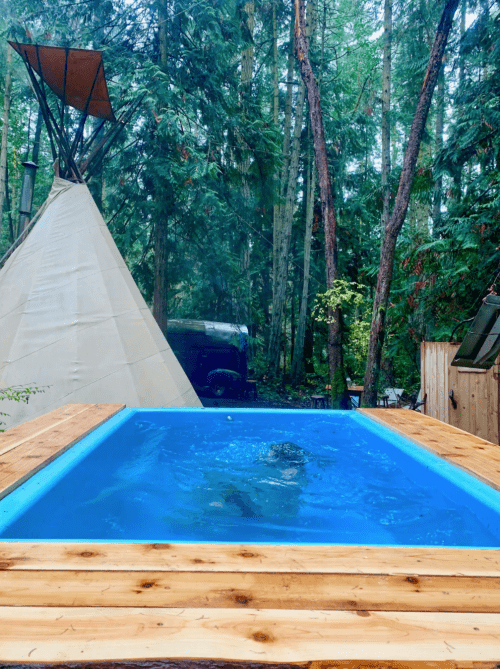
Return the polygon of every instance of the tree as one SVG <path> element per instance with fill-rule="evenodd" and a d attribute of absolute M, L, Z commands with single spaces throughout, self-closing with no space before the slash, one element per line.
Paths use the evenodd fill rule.
<path fill-rule="evenodd" d="M 383 196 L 382 223 L 382 231 L 386 228 L 389 222 L 390 206 L 390 193 L 391 189 L 389 179 L 391 170 L 390 149 L 390 129 L 391 121 L 390 117 L 391 97 L 391 70 L 392 48 L 392 0 L 385 0 L 384 9 L 384 34 L 383 57 L 382 90 L 382 124 L 381 133 L 382 155 L 382 171 L 381 176 Z"/>
<path fill-rule="evenodd" d="M 4 102 L 2 124 L 2 134 L 0 152 L 0 239 L 2 226 L 4 204 L 7 193 L 7 150 L 8 138 L 9 120 L 11 97 L 12 56 L 12 50 L 9 44 L 7 47 L 7 65 L 5 79 L 4 98 Z"/>
<path fill-rule="evenodd" d="M 495 47 L 500 37 L 500 27 L 493 13 L 489 18 L 487 6 L 466 31 L 465 21 L 461 20 L 459 48 L 454 55 L 450 47 L 450 66 L 446 73 L 447 82 L 456 73 L 453 83 L 458 84 L 450 97 L 449 112 L 450 122 L 446 128 L 446 139 L 434 167 L 435 178 L 443 181 L 442 211 L 438 228 L 434 226 L 433 234 L 401 249 L 401 258 L 405 276 L 399 279 L 400 290 L 413 278 L 416 286 L 411 295 L 411 301 L 425 310 L 427 322 L 433 322 L 433 340 L 448 339 L 457 324 L 474 315 L 489 288 L 499 292 L 498 277 L 498 264 L 500 156 L 500 115 L 493 102 L 500 94 L 500 61 Z M 463 1 L 461 15 L 463 20 L 466 7 Z M 463 334 L 463 329 L 456 331 L 455 336 Z"/>
<path fill-rule="evenodd" d="M 325 234 L 326 282 L 327 289 L 331 289 L 338 277 L 338 270 L 336 221 L 328 163 L 319 89 L 308 56 L 308 47 L 305 26 L 305 0 L 295 0 L 295 38 L 296 52 L 302 78 L 307 89 L 314 150 L 320 193 L 322 216 Z M 328 354 L 332 404 L 333 408 L 346 409 L 350 406 L 343 362 L 342 337 L 342 316 L 340 306 L 334 309 L 329 306 L 328 317 Z"/>
<path fill-rule="evenodd" d="M 305 96 L 305 87 L 303 82 L 299 87 L 295 111 L 295 123 L 293 136 L 291 144 L 290 158 L 286 177 L 285 200 L 284 204 L 279 211 L 279 236 L 277 241 L 276 272 L 273 284 L 273 299 L 268 358 L 270 370 L 273 375 L 277 374 L 279 367 L 281 332 L 288 279 L 288 270 L 289 252 L 297 188 L 297 180 L 299 172 L 299 165 Z"/>
<path fill-rule="evenodd" d="M 369 406 L 376 406 L 379 373 L 385 334 L 385 324 L 392 277 L 394 257 L 397 239 L 404 222 L 411 193 L 415 167 L 434 91 L 438 78 L 448 37 L 459 0 L 447 0 L 436 33 L 408 141 L 394 207 L 383 237 L 376 291 L 375 295 L 364 385 L 364 402 Z"/>
<path fill-rule="evenodd" d="M 277 375 L 279 368 L 282 337 L 282 330 L 288 278 L 288 258 L 291 230 L 297 186 L 300 147 L 305 90 L 303 86 L 299 88 L 295 108 L 295 124 L 294 135 L 292 138 L 293 95 L 294 56 L 293 47 L 293 15 L 290 15 L 290 37 L 288 49 L 285 108 L 284 113 L 282 163 L 277 188 L 276 201 L 273 210 L 273 237 L 272 308 L 267 357 L 269 368 L 273 376 Z M 274 98 L 278 102 L 277 90 Z M 275 122 L 277 127 L 276 113 L 274 114 Z"/>
<path fill-rule="evenodd" d="M 153 303 L 153 315 L 160 328 L 166 337 L 167 331 L 168 309 L 168 226 L 169 220 L 168 209 L 164 209 L 165 215 L 156 217 L 153 225 L 154 245 L 154 280 Z M 161 70 L 166 73 L 168 64 L 168 40 L 167 36 L 168 6 L 167 0 L 160 0 L 158 7 L 158 59 Z M 155 193 L 155 199 L 165 200 L 164 192 Z"/>
<path fill-rule="evenodd" d="M 315 383 L 314 372 L 328 383 L 329 323 L 311 319 L 311 296 L 325 294 L 328 264 L 334 259 L 330 213 L 322 222 L 321 201 L 325 202 L 325 187 L 312 189 L 311 143 L 306 121 L 309 90 L 300 121 L 300 94 L 306 86 L 294 56 L 294 4 L 280 0 L 214 0 L 209 3 L 163 0 L 157 3 L 90 0 L 65 7 L 64 17 L 56 0 L 12 0 L 13 27 L 4 10 L 2 26 L 19 40 L 105 50 L 106 72 L 115 109 L 145 93 L 144 101 L 108 156 L 88 184 L 147 303 L 165 317 L 248 322 L 252 327 L 252 348 L 259 356 L 251 365 L 267 375 L 270 325 L 275 313 L 274 356 L 278 377 L 292 361 L 292 377 L 299 381 L 305 341 L 310 363 L 305 381 Z M 447 337 L 458 320 L 472 314 L 485 285 L 491 286 L 497 272 L 500 200 L 500 118 L 495 101 L 500 98 L 498 2 L 461 0 L 462 26 L 449 34 L 446 57 L 420 146 L 407 216 L 395 247 L 381 371 L 400 388 L 419 384 L 415 355 L 423 333 Z M 320 90 L 337 255 L 336 279 L 363 286 L 363 304 L 342 303 L 344 369 L 361 384 L 365 370 L 359 355 L 366 342 L 379 270 L 383 231 L 399 176 L 421 86 L 444 2 L 349 0 L 311 2 L 306 6 L 306 31 L 311 8 L 316 5 L 318 38 L 310 42 L 306 53 Z M 36 108 L 14 60 L 7 160 L 10 202 L 15 210 L 19 197 L 22 159 L 34 149 Z M 44 201 L 52 179 L 50 142 L 42 130 L 34 207 Z M 8 249 L 15 226 L 8 230 L 5 201 L 0 256 Z M 0 94 L 3 101 L 6 60 L 0 58 Z M 389 66 L 390 8 L 393 12 L 392 61 Z M 283 299 L 283 308 L 272 304 L 273 288 Z M 466 29 L 464 20 L 475 12 L 478 18 Z"/>
<path fill-rule="evenodd" d="M 297 328 L 297 332 L 292 361 L 292 378 L 295 386 L 302 380 L 304 364 L 304 348 L 306 329 L 306 325 L 309 297 L 311 254 L 311 242 L 314 214 L 314 202 L 315 196 L 316 174 L 313 154 L 309 149 L 305 189 L 304 188 L 305 209 L 304 257 L 302 291 Z"/>

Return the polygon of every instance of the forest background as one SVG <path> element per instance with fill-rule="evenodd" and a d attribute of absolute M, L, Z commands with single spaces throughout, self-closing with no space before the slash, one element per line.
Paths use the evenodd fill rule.
<path fill-rule="evenodd" d="M 164 332 L 168 318 L 190 318 L 248 324 L 253 376 L 289 393 L 323 389 L 333 378 L 328 362 L 329 323 L 334 309 L 341 330 L 342 376 L 363 384 L 382 243 L 397 191 L 410 131 L 444 3 L 430 0 L 308 0 L 305 25 L 310 63 L 320 93 L 327 161 L 335 214 L 338 264 L 334 283 L 327 287 L 324 220 L 316 170 L 308 95 L 295 52 L 296 8 L 289 0 L 125 0 L 1 0 L 0 95 L 3 105 L 0 169 L 0 258 L 21 232 L 18 210 L 24 160 L 39 164 L 34 199 L 34 212 L 47 196 L 53 176 L 50 145 L 20 59 L 7 48 L 7 37 L 23 42 L 103 50 L 111 100 L 117 113 L 130 102 L 140 101 L 135 114 L 87 183 L 139 288 Z M 405 222 L 397 239 L 378 388 L 418 389 L 420 341 L 447 341 L 460 323 L 474 315 L 487 291 L 495 291 L 500 245 L 500 2 L 487 0 L 460 0 L 448 39 L 419 150 Z"/>

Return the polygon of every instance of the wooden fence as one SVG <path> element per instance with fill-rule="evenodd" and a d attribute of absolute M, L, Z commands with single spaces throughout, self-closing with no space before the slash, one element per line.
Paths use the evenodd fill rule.
<path fill-rule="evenodd" d="M 424 413 L 494 443 L 499 443 L 499 367 L 498 362 L 489 370 L 476 370 L 449 365 L 460 345 L 442 342 L 422 342 L 421 347 L 421 395 L 427 394 L 427 402 L 425 406 Z M 450 397 L 452 391 L 456 408 Z"/>

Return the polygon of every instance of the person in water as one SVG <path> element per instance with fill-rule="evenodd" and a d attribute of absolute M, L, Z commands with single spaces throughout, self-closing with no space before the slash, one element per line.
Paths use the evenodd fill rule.
<path fill-rule="evenodd" d="M 300 492 L 305 482 L 304 466 L 309 460 L 307 453 L 299 446 L 292 442 L 271 443 L 266 452 L 254 461 L 262 466 L 256 471 L 257 476 L 246 481 L 238 481 L 237 485 L 225 482 L 221 487 L 217 485 L 211 486 L 214 491 L 219 488 L 219 493 L 216 499 L 209 502 L 209 506 L 222 512 L 248 519 L 257 520 L 272 516 L 294 516 L 300 505 Z"/>
<path fill-rule="evenodd" d="M 263 460 L 271 464 L 277 464 L 304 465 L 309 461 L 305 451 L 298 445 L 292 442 L 272 443 Z"/>
<path fill-rule="evenodd" d="M 238 510 L 241 517 L 251 519 L 258 520 L 262 520 L 262 512 L 260 508 L 251 498 L 247 492 L 240 490 L 230 483 L 223 491 L 223 498 L 225 503 L 229 504 Z"/>

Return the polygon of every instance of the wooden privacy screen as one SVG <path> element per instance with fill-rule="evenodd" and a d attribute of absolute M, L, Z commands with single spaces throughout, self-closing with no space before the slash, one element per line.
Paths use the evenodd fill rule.
<path fill-rule="evenodd" d="M 421 342 L 421 395 L 428 394 L 424 412 L 428 415 L 494 443 L 499 444 L 499 361 L 489 370 L 483 370 L 455 367 L 450 365 L 460 345 L 443 342 Z M 452 390 L 456 408 L 449 397 Z"/>

